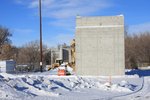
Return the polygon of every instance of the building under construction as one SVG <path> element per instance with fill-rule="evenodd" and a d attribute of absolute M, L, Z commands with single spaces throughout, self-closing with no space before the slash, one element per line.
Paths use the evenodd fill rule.
<path fill-rule="evenodd" d="M 123 15 L 119 15 L 117 16 L 112 16 L 92 17 L 85 17 L 77 16 L 76 23 L 76 31 L 75 35 L 76 45 L 76 73 L 79 75 L 123 75 L 124 73 L 125 66 L 124 61 L 125 63 L 124 52 L 124 19 Z"/>

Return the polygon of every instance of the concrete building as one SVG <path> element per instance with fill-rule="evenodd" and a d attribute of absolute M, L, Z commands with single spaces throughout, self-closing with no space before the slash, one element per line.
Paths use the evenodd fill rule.
<path fill-rule="evenodd" d="M 62 60 L 64 62 L 71 62 L 71 51 L 69 46 L 64 47 L 60 46 L 59 48 L 55 48 L 51 49 L 51 64 L 55 63 L 55 60 Z"/>
<path fill-rule="evenodd" d="M 76 31 L 75 35 L 76 45 L 76 70 L 77 74 L 82 75 L 123 75 L 124 73 L 125 66 L 124 47 L 124 17 L 123 15 L 120 15 L 116 16 L 112 16 L 92 17 L 83 17 L 77 16 L 76 21 Z"/>

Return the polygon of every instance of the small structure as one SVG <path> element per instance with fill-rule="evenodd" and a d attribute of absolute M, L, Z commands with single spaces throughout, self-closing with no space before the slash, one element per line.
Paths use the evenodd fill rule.
<path fill-rule="evenodd" d="M 0 61 L 0 72 L 5 73 L 14 73 L 15 71 L 15 65 L 16 65 L 15 61 L 7 60 L 5 61 Z"/>
<path fill-rule="evenodd" d="M 16 65 L 16 72 L 19 72 L 17 71 L 22 72 L 29 72 L 31 68 L 31 65 L 27 64 L 18 64 L 20 65 Z"/>

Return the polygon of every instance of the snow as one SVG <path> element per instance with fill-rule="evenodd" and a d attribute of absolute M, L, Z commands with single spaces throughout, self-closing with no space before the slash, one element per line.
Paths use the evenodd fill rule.
<path fill-rule="evenodd" d="M 0 73 L 0 100 L 83 100 L 81 99 L 90 100 L 141 100 L 150 100 L 150 72 L 148 77 L 148 73 L 144 74 L 144 72 L 148 72 L 147 71 L 135 70 L 127 70 L 126 73 L 130 75 L 118 76 L 112 76 L 111 79 L 111 83 L 110 81 L 110 77 L 104 76 L 79 76 L 75 75 L 69 76 L 57 76 L 56 74 L 58 69 L 54 69 L 56 70 L 40 73 L 41 72 L 35 73 L 22 74 L 16 75 L 18 74 L 12 74 Z M 143 72 L 143 76 L 142 75 Z"/>

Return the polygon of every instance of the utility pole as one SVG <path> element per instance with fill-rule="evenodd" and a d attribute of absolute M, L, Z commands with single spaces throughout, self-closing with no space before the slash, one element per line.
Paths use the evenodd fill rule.
<path fill-rule="evenodd" d="M 43 71 L 42 62 L 42 55 L 43 57 L 42 50 L 42 19 L 41 6 L 41 0 L 39 0 L 39 10 L 40 24 L 40 71 L 42 72 Z"/>

